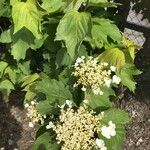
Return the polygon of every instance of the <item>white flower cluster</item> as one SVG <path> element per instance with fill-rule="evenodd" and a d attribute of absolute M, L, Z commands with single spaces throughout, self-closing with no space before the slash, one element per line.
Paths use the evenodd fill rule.
<path fill-rule="evenodd" d="M 96 115 L 93 111 L 89 112 L 83 107 L 81 106 L 76 110 L 75 110 L 71 107 L 71 102 L 70 102 L 67 100 L 65 104 L 66 105 L 70 104 L 69 105 L 66 109 L 66 107 L 60 107 L 61 109 L 61 113 L 59 117 L 59 121 L 58 121 L 54 123 L 51 120 L 49 123 L 46 127 L 48 129 L 53 129 L 55 132 L 57 136 L 56 137 L 57 142 L 58 140 L 58 144 L 62 144 L 61 150 L 81 150 L 79 149 L 86 150 L 98 149 L 101 150 L 107 150 L 107 148 L 105 145 L 104 141 L 95 137 L 95 133 L 100 133 L 105 137 L 109 135 L 112 136 L 114 136 L 114 132 L 113 134 L 114 128 L 110 128 L 109 130 L 103 130 L 104 126 L 101 125 L 101 120 L 104 116 L 104 112 L 98 115 Z M 113 122 L 111 120 L 108 125 L 112 127 L 112 126 L 116 124 L 111 123 Z"/>
<path fill-rule="evenodd" d="M 100 139 L 96 139 L 96 144 L 100 150 L 107 150 L 107 146 L 106 148 L 104 141 Z"/>
<path fill-rule="evenodd" d="M 115 128 L 116 130 L 116 125 L 111 121 L 109 121 L 108 126 L 102 126 L 101 130 L 101 134 L 108 139 L 111 139 L 111 137 L 116 135 L 116 131 Z"/>
<path fill-rule="evenodd" d="M 82 91 L 86 91 L 87 89 L 87 87 L 91 87 L 92 90 L 94 94 L 98 95 L 103 95 L 103 91 L 100 88 L 100 87 L 106 85 L 104 86 L 110 87 L 110 86 L 112 83 L 119 84 L 121 81 L 120 77 L 113 75 L 113 77 L 111 77 L 112 72 L 114 72 L 116 71 L 116 67 L 114 66 L 109 66 L 109 64 L 107 63 L 99 63 L 98 58 L 99 57 L 94 58 L 90 56 L 90 57 L 87 58 L 87 61 L 83 55 L 81 58 L 77 58 L 77 59 L 74 65 L 75 71 L 74 69 L 73 75 L 77 78 L 77 82 L 74 84 L 74 88 L 75 87 L 81 84 L 83 86 L 81 89 Z"/>
<path fill-rule="evenodd" d="M 31 121 L 29 123 L 29 127 L 33 128 L 35 124 L 41 122 L 39 123 L 44 124 L 44 118 L 46 118 L 46 115 L 42 115 L 39 113 L 38 112 L 36 109 L 36 105 L 39 104 L 35 101 L 31 101 L 30 103 L 26 103 L 25 106 L 25 107 L 27 110 L 27 116 Z"/>

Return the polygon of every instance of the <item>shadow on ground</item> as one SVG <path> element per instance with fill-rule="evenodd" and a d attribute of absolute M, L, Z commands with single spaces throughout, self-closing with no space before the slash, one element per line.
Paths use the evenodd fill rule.
<path fill-rule="evenodd" d="M 6 102 L 4 100 L 2 96 L 0 96 L 0 148 L 5 148 L 5 150 L 13 150 L 14 148 L 18 148 L 17 142 L 21 137 L 22 127 L 21 123 L 17 121 L 15 117 L 12 115 L 10 105 Z"/>

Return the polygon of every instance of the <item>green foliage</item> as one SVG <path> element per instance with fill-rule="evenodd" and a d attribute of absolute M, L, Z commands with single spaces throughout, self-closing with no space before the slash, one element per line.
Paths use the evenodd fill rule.
<path fill-rule="evenodd" d="M 122 124 L 123 125 L 129 122 L 129 119 L 128 114 L 123 111 L 119 109 L 113 108 L 110 109 L 106 111 L 105 110 L 104 116 L 102 120 L 103 123 L 107 123 L 111 120 L 113 122 L 117 124 Z"/>
<path fill-rule="evenodd" d="M 43 78 L 42 81 L 38 82 L 36 88 L 37 91 L 42 93 L 46 95 L 46 99 L 49 101 L 56 101 L 54 100 L 63 101 L 63 102 L 67 99 L 72 99 L 72 96 L 68 88 L 68 86 L 65 86 L 62 81 L 58 81 L 53 79 L 54 80 L 47 78 Z M 49 92 L 50 91 L 52 92 Z"/>
<path fill-rule="evenodd" d="M 25 27 L 30 31 L 31 31 L 36 38 L 41 38 L 41 13 L 38 9 L 35 3 L 32 1 L 27 0 L 26 2 L 19 2 L 19 1 L 15 3 L 12 7 L 12 16 L 14 24 L 14 33 L 15 33 L 24 27 Z"/>
<path fill-rule="evenodd" d="M 127 65 L 124 65 L 118 73 L 118 76 L 121 78 L 122 82 L 123 85 L 129 88 L 130 91 L 134 92 L 136 88 L 136 83 L 133 77 L 137 75 L 141 74 L 141 70 L 140 72 L 135 66 L 130 64 L 125 64 Z"/>
<path fill-rule="evenodd" d="M 9 7 L 8 2 L 4 0 L 1 0 L 0 3 L 0 17 L 9 17 L 10 10 Z"/>
<path fill-rule="evenodd" d="M 86 37 L 90 35 L 91 23 L 91 19 L 90 14 L 84 12 L 72 11 L 68 11 L 61 20 L 58 26 L 56 36 L 56 40 L 63 40 L 65 41 L 68 52 L 72 58 L 74 57 L 75 53 L 76 52 L 78 51 L 80 46 L 82 42 Z"/>
<path fill-rule="evenodd" d="M 92 38 L 91 43 L 93 47 L 102 48 L 103 46 L 107 48 L 110 44 L 110 41 L 107 39 L 109 38 L 115 42 L 121 42 L 122 39 L 121 34 L 118 28 L 113 22 L 108 19 L 102 18 L 93 18 L 92 20 L 93 24 L 92 31 Z"/>
<path fill-rule="evenodd" d="M 48 0 L 44 0 L 41 6 L 41 7 L 47 11 L 47 13 L 52 13 L 61 11 L 61 10 L 65 3 L 61 0 L 50 0 L 52 1 Z"/>
<path fill-rule="evenodd" d="M 124 125 L 129 122 L 129 119 L 128 114 L 123 111 L 119 109 L 112 108 L 110 109 L 106 111 L 105 110 L 104 117 L 102 119 L 102 123 L 105 124 L 106 124 L 111 120 L 114 124 L 115 122 L 116 128 L 116 135 L 110 139 L 107 139 L 105 138 L 101 135 L 98 136 L 104 140 L 106 145 L 109 150 L 120 150 L 121 145 L 125 136 L 125 132 Z"/>
<path fill-rule="evenodd" d="M 117 48 L 112 48 L 114 49 L 107 50 L 102 53 L 99 58 L 100 61 L 102 62 L 106 62 L 106 61 L 112 65 L 116 66 L 119 70 L 124 64 L 125 66 L 126 60 L 125 59 L 125 55 L 123 51 Z"/>
<path fill-rule="evenodd" d="M 13 85 L 11 81 L 10 83 L 10 81 L 6 79 L 6 80 L 1 81 L 0 84 L 0 89 L 4 95 L 10 96 L 9 95 L 11 92 L 11 90 L 14 90 L 14 85 Z"/>
<path fill-rule="evenodd" d="M 114 96 L 115 94 L 113 90 L 110 88 L 104 87 L 100 89 L 102 90 L 104 94 L 102 95 L 94 95 L 92 92 L 86 95 L 86 99 L 90 102 L 88 102 L 88 106 L 93 110 L 98 111 L 99 109 L 99 111 L 103 109 L 106 109 L 112 107 L 112 104 L 109 99 L 110 96 Z"/>
<path fill-rule="evenodd" d="M 49 133 L 50 132 L 45 132 L 45 133 L 39 136 L 36 140 L 32 148 L 32 150 L 42 150 L 40 149 L 45 150 L 49 150 L 47 149 L 54 150 L 58 150 L 59 148 L 59 146 L 55 140 L 54 142 L 54 136 Z"/>
<path fill-rule="evenodd" d="M 0 43 L 5 44 L 0 55 L 0 91 L 7 96 L 18 87 L 21 87 L 22 91 L 26 92 L 25 97 L 25 101 L 29 101 L 34 99 L 38 100 L 37 111 L 43 115 L 53 115 L 58 116 L 59 110 L 59 106 L 62 106 L 66 100 L 71 100 L 78 105 L 83 104 L 83 100 L 87 99 L 89 101 L 88 108 L 100 113 L 101 111 L 105 111 L 105 115 L 102 121 L 103 124 L 107 124 L 111 120 L 117 125 L 117 135 L 110 140 L 105 139 L 99 135 L 106 143 L 108 150 L 119 150 L 125 134 L 124 125 L 129 121 L 126 113 L 118 109 L 114 109 L 114 105 L 110 100 L 111 96 L 115 97 L 115 89 L 105 87 L 100 87 L 104 94 L 102 95 L 93 95 L 95 94 L 81 91 L 80 86 L 77 88 L 73 88 L 74 80 L 72 73 L 74 64 L 77 58 L 85 55 L 85 59 L 90 56 L 98 56 L 100 62 L 106 62 L 116 67 L 117 69 L 115 73 L 117 76 L 121 78 L 121 83 L 132 91 L 134 91 L 136 87 L 136 83 L 134 80 L 134 76 L 141 73 L 134 65 L 135 52 L 138 47 L 132 42 L 123 36 L 113 20 L 107 17 L 106 7 L 116 7 L 118 4 L 104 0 L 23 0 L 10 0 L 10 3 L 6 0 L 0 0 L 0 20 L 4 23 L 1 27 Z M 37 138 L 33 146 L 33 150 L 47 150 L 49 149 L 54 150 L 61 149 L 56 142 L 54 133 L 44 130 Z M 117 89 L 119 86 L 115 86 Z M 45 129 L 45 123 L 43 127 Z"/>
<path fill-rule="evenodd" d="M 9 29 L 3 32 L 2 33 L 0 37 L 0 42 L 3 43 L 11 43 L 12 41 L 11 33 L 11 29 Z"/>

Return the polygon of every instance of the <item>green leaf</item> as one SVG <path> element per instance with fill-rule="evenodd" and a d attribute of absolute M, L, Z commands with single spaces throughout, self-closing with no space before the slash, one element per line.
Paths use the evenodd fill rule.
<path fill-rule="evenodd" d="M 92 34 L 92 41 L 91 39 L 92 44 L 95 43 L 96 43 L 95 47 L 101 48 L 103 45 L 104 47 L 110 44 L 110 41 L 109 43 L 108 38 L 110 38 L 113 40 L 111 41 L 117 42 L 121 42 L 122 38 L 121 34 L 118 27 L 114 24 L 114 22 L 108 19 L 102 18 L 93 18 Z"/>
<path fill-rule="evenodd" d="M 52 115 L 59 114 L 58 105 L 57 101 L 51 101 L 45 100 L 43 101 L 39 101 L 38 105 L 36 107 L 37 111 L 41 114 L 45 115 L 46 114 L 47 115 L 54 114 Z"/>
<path fill-rule="evenodd" d="M 34 37 L 31 32 L 27 30 L 27 29 L 23 27 L 21 30 L 16 33 L 13 37 L 13 42 L 11 48 L 12 48 L 11 51 L 12 56 L 13 54 L 14 60 L 15 58 L 18 62 L 21 59 L 25 59 L 26 53 L 26 52 L 30 47 L 33 43 L 34 45 Z"/>
<path fill-rule="evenodd" d="M 90 35 L 91 27 L 91 16 L 87 13 L 84 12 L 70 11 L 71 12 L 67 12 L 63 18 L 61 20 L 58 26 L 56 36 L 56 40 L 64 40 L 66 44 L 67 50 L 69 54 L 72 58 L 74 57 L 75 53 L 79 48 L 82 42 L 85 38 L 85 37 Z"/>
<path fill-rule="evenodd" d="M 13 55 L 14 59 L 16 59 L 18 61 L 21 59 L 25 59 L 27 49 L 29 48 L 28 44 L 24 42 L 21 40 L 20 40 L 12 46 L 11 54 Z"/>
<path fill-rule="evenodd" d="M 30 61 L 25 61 L 27 62 L 20 63 L 19 62 L 18 67 L 24 75 L 28 75 L 31 74 L 30 65 Z"/>
<path fill-rule="evenodd" d="M 53 106 L 51 106 L 50 102 L 46 100 L 44 101 L 40 101 L 36 107 L 37 111 L 41 114 L 50 114 Z"/>
<path fill-rule="evenodd" d="M 36 73 L 34 73 L 34 74 L 26 76 L 22 81 L 24 81 L 24 84 L 23 82 L 22 87 L 26 86 L 32 83 L 38 79 L 39 79 L 40 76 Z"/>
<path fill-rule="evenodd" d="M 83 2 L 86 2 L 86 0 L 65 0 L 66 2 L 66 7 L 65 5 L 66 9 L 65 7 L 65 12 L 68 11 L 76 10 L 77 11 L 80 7 Z"/>
<path fill-rule="evenodd" d="M 65 100 L 70 99 L 72 99 L 72 96 L 67 86 L 66 88 L 62 81 L 58 81 L 53 79 L 54 80 L 47 78 L 43 78 L 42 81 L 38 82 L 36 88 L 37 91 L 41 93 L 44 93 L 45 94 L 48 101 L 50 101 L 55 102 L 53 101 L 57 100 L 62 104 L 63 104 Z"/>
<path fill-rule="evenodd" d="M 30 89 L 29 88 L 26 92 L 24 100 L 26 101 L 30 101 L 34 99 L 36 95 L 37 94 Z"/>
<path fill-rule="evenodd" d="M 124 46 L 125 45 L 129 52 L 131 57 L 133 60 L 134 62 L 135 56 L 135 52 L 139 47 L 138 46 L 134 44 L 134 42 L 124 37 L 122 43 L 123 41 Z"/>
<path fill-rule="evenodd" d="M 95 7 L 117 7 L 118 3 L 108 2 L 108 0 L 89 0 L 88 6 L 92 7 L 90 6 Z"/>
<path fill-rule="evenodd" d="M 64 2 L 61 0 L 44 0 L 44 1 L 41 6 L 41 7 L 47 11 L 49 13 L 53 13 L 58 11 L 61 10 L 64 5 Z"/>
<path fill-rule="evenodd" d="M 56 56 L 56 61 L 59 67 L 60 66 L 70 66 L 72 62 L 72 60 L 70 56 L 67 52 L 65 48 L 64 50 L 63 48 L 59 50 Z"/>
<path fill-rule="evenodd" d="M 10 0 L 10 5 L 12 6 L 16 4 L 19 0 Z"/>
<path fill-rule="evenodd" d="M 130 64 L 126 64 L 126 66 L 125 64 L 117 74 L 121 79 L 122 84 L 127 87 L 128 87 L 130 91 L 134 92 L 136 88 L 136 81 L 134 80 L 134 76 L 137 75 L 141 74 L 141 70 L 140 72 L 135 66 Z"/>
<path fill-rule="evenodd" d="M 110 64 L 115 66 L 119 69 L 123 66 L 124 66 L 126 62 L 125 57 L 125 53 L 121 50 L 118 48 L 112 48 L 114 49 L 107 50 L 102 53 L 99 57 L 100 62 L 108 62 Z"/>
<path fill-rule="evenodd" d="M 102 109 L 107 108 L 113 107 L 112 106 L 112 104 L 109 100 L 109 99 L 103 96 L 97 95 L 95 95 L 92 93 L 85 98 L 88 99 L 89 103 L 87 104 L 89 105 L 91 109 L 96 110 L 102 108 Z"/>
<path fill-rule="evenodd" d="M 9 64 L 3 61 L 0 61 L 0 74 L 1 76 L 8 65 Z"/>
<path fill-rule="evenodd" d="M 9 3 L 5 0 L 0 0 L 0 17 L 9 17 L 10 15 L 10 10 Z"/>
<path fill-rule="evenodd" d="M 11 43 L 12 42 L 12 38 L 11 29 L 9 29 L 3 32 L 2 33 L 0 36 L 0 42 L 3 43 Z"/>
<path fill-rule="evenodd" d="M 102 95 L 97 95 L 93 94 L 93 92 L 90 93 L 86 95 L 86 99 L 88 100 L 88 104 L 93 110 L 100 111 L 100 109 L 104 109 L 112 107 L 112 104 L 109 99 L 109 96 L 112 96 L 116 94 L 114 92 L 111 88 L 103 87 L 100 89 L 102 90 L 104 94 Z"/>
<path fill-rule="evenodd" d="M 110 108 L 110 109 L 104 112 L 104 117 L 102 118 L 102 122 L 106 124 L 111 120 L 113 123 L 118 124 L 122 124 L 123 125 L 128 123 L 129 121 L 129 119 L 128 114 L 120 109 L 112 108 Z"/>
<path fill-rule="evenodd" d="M 5 95 L 9 96 L 9 95 L 11 92 L 11 90 L 14 90 L 14 86 L 10 81 L 6 79 L 6 80 L 1 81 L 0 84 L 0 91 Z"/>
<path fill-rule="evenodd" d="M 5 71 L 6 72 L 4 73 L 9 75 L 9 79 L 11 80 L 11 83 L 12 81 L 15 85 L 17 81 L 17 75 L 16 68 L 11 67 L 7 67 Z"/>
<path fill-rule="evenodd" d="M 105 144 L 105 146 L 106 146 L 108 150 L 121 150 L 121 147 L 125 137 L 125 132 L 124 125 L 116 124 L 116 130 L 115 128 L 116 132 L 116 135 L 112 137 L 110 138 L 112 139 L 107 139 L 101 135 L 99 135 L 99 138 L 103 140 L 104 140 Z"/>
<path fill-rule="evenodd" d="M 25 1 L 27 2 L 17 2 L 13 5 L 12 10 L 12 16 L 14 24 L 14 33 L 18 32 L 18 31 L 24 27 L 25 27 L 31 32 L 32 32 L 35 37 L 39 39 L 40 37 L 41 39 L 41 32 L 40 34 L 41 28 L 41 16 L 40 12 L 37 7 L 34 3 L 30 1 Z"/>
<path fill-rule="evenodd" d="M 34 39 L 34 43 L 32 45 L 31 43 L 31 48 L 35 50 L 41 48 L 48 36 L 48 34 L 44 34 L 42 39 Z"/>
<path fill-rule="evenodd" d="M 56 141 L 54 136 L 51 134 L 49 133 L 51 132 L 45 132 L 45 133 L 39 136 L 36 140 L 32 147 L 32 150 L 59 150 L 60 147 L 59 146 Z"/>
<path fill-rule="evenodd" d="M 108 122 L 111 121 L 114 123 L 115 123 L 116 127 L 116 135 L 112 137 L 110 138 L 112 139 L 107 139 L 100 134 L 99 133 L 99 138 L 104 140 L 105 142 L 105 144 L 108 150 L 120 150 L 121 148 L 121 146 L 125 136 L 125 132 L 124 125 L 128 123 L 129 122 L 129 118 L 127 113 L 119 109 L 113 108 L 110 109 L 104 112 L 104 116 L 101 121 L 102 124 L 107 125 L 108 125 Z"/>

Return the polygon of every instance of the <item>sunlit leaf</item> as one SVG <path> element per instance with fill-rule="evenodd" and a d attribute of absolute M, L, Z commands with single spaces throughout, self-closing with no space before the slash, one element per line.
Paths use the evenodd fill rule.
<path fill-rule="evenodd" d="M 141 74 L 141 70 L 140 72 L 135 66 L 130 64 L 126 64 L 126 65 L 122 67 L 120 71 L 119 70 L 118 75 L 121 79 L 122 84 L 127 87 L 128 87 L 130 91 L 134 92 L 136 87 L 136 81 L 134 80 L 134 76 Z"/>
<path fill-rule="evenodd" d="M 12 16 L 14 24 L 14 33 L 15 33 L 24 27 L 25 27 L 30 31 L 31 31 L 36 38 L 41 38 L 41 22 L 40 24 L 41 20 L 41 14 L 37 7 L 34 3 L 30 1 L 25 1 L 27 2 L 16 2 L 14 6 L 13 4 L 12 11 Z"/>
<path fill-rule="evenodd" d="M 58 26 L 56 36 L 56 40 L 61 40 L 65 41 L 65 42 L 69 55 L 73 58 L 75 54 L 76 50 L 78 50 L 82 42 L 85 38 L 86 36 L 90 35 L 91 25 L 91 18 L 89 14 L 84 12 L 70 11 L 71 12 L 67 12 L 63 18 L 61 20 Z"/>

